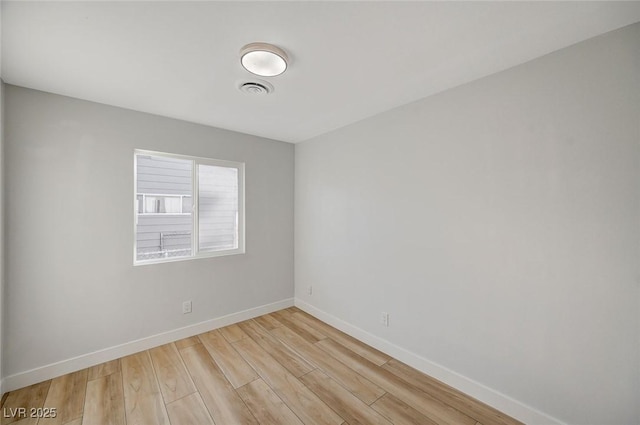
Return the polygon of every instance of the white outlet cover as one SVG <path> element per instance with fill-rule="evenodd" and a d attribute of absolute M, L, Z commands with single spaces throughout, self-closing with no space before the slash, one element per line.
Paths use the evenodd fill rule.
<path fill-rule="evenodd" d="M 191 313 L 192 311 L 192 302 L 190 301 L 186 301 L 184 302 L 183 303 L 183 314 Z"/>

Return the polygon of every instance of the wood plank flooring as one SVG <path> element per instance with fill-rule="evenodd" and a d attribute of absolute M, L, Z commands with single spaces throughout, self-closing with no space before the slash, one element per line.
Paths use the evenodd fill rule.
<path fill-rule="evenodd" d="M 128 356 L 8 393 L 3 399 L 1 425 L 48 425 L 334 425 L 380 424 L 385 425 L 523 425 L 514 419 L 368 346 L 292 306 L 280 311 Z M 29 417 L 30 408 L 56 409 L 56 416 L 48 418 Z M 25 408 L 26 416 L 12 415 L 21 408 Z"/>

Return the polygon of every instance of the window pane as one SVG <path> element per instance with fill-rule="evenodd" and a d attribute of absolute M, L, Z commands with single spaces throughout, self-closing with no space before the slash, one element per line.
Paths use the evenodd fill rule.
<path fill-rule="evenodd" d="M 192 211 L 192 198 L 186 196 L 182 198 L 182 212 L 185 213 L 191 213 Z"/>
<path fill-rule="evenodd" d="M 180 195 L 192 197 L 192 170 L 193 164 L 191 160 L 169 158 L 161 156 L 137 155 L 137 197 L 141 200 L 144 194 L 144 214 L 137 214 L 136 237 L 136 259 L 140 261 L 163 258 L 191 256 L 193 218 L 190 209 L 184 212 L 189 214 L 179 215 L 174 215 L 182 212 L 182 201 Z"/>
<path fill-rule="evenodd" d="M 136 209 L 138 213 L 142 213 L 144 212 L 143 205 L 143 196 L 139 194 L 137 196 L 137 202 Z"/>
<path fill-rule="evenodd" d="M 147 195 L 145 198 L 145 213 L 159 213 L 160 211 L 160 202 L 157 196 L 151 196 Z"/>
<path fill-rule="evenodd" d="M 180 197 L 164 197 L 164 207 L 161 212 L 169 214 L 174 214 L 182 212 L 182 203 Z"/>
<path fill-rule="evenodd" d="M 238 170 L 234 168 L 198 164 L 198 175 L 199 197 L 198 201 L 199 221 L 199 251 L 218 251 L 238 248 Z"/>

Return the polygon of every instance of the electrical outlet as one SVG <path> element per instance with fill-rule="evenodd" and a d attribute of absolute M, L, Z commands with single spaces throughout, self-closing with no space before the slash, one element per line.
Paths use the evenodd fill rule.
<path fill-rule="evenodd" d="M 192 312 L 192 301 L 188 300 L 190 301 L 184 301 L 182 305 L 182 310 L 183 314 L 187 314 Z"/>
<path fill-rule="evenodd" d="M 313 287 L 312 286 L 308 286 L 308 287 L 307 291 L 308 295 L 312 295 L 313 291 Z"/>
<path fill-rule="evenodd" d="M 389 313 L 385 312 L 382 312 L 380 316 L 380 322 L 383 326 L 388 327 L 389 325 Z"/>

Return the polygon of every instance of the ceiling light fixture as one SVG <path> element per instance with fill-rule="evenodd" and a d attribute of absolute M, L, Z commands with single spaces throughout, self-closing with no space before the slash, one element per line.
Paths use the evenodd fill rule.
<path fill-rule="evenodd" d="M 281 74 L 287 69 L 287 65 L 288 58 L 286 53 L 281 49 L 276 46 L 266 43 L 249 43 L 240 50 L 241 64 L 246 70 L 256 75 L 267 77 L 273 77 Z"/>

